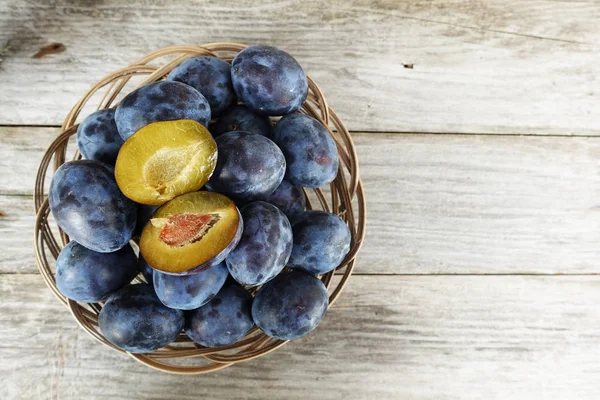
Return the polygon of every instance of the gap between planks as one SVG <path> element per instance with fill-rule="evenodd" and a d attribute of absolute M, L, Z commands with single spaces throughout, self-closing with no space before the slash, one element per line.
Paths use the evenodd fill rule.
<path fill-rule="evenodd" d="M 568 138 L 600 138 L 598 135 L 576 134 L 551 134 L 523 133 L 513 132 L 507 133 L 485 132 L 448 132 L 426 131 L 404 131 L 400 130 L 396 131 L 388 130 L 383 131 L 369 130 L 352 130 L 348 132 L 352 135 L 362 134 L 385 135 L 425 135 L 460 136 L 470 136 L 475 137 L 480 136 L 507 137 L 511 138 L 526 137 L 545 137 Z M 47 124 L 0 124 L 0 128 L 51 128 L 60 129 L 61 125 Z"/>

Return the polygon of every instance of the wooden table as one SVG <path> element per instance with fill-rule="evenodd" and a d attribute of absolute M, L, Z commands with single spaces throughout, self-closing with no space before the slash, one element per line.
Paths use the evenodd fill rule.
<path fill-rule="evenodd" d="M 182 0 L 26 1 L 0 0 L 0 370 L 2 399 L 480 399 L 598 399 L 600 395 L 600 152 L 600 57 L 600 5 L 595 2 L 518 1 L 290 0 L 186 2 Z M 67 309 L 59 304 L 37 274 L 32 248 L 32 188 L 38 162 L 70 107 L 94 81 L 149 51 L 170 44 L 198 44 L 214 40 L 273 44 L 292 53 L 324 90 L 329 102 L 353 131 L 368 199 L 369 214 L 367 238 L 348 288 L 316 331 L 261 359 L 204 376 L 173 376 L 153 371 L 96 343 L 77 327 Z M 33 60 L 38 49 L 53 42 L 64 43 L 67 51 Z"/>

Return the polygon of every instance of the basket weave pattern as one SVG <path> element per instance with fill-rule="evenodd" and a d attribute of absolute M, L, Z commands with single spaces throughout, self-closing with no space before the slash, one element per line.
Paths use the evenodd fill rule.
<path fill-rule="evenodd" d="M 136 87 L 162 79 L 176 66 L 187 58 L 202 55 L 210 55 L 229 61 L 246 45 L 231 43 L 211 43 L 200 46 L 172 46 L 157 50 L 140 58 L 130 65 L 108 75 L 95 84 L 77 103 L 66 117 L 59 135 L 48 148 L 41 162 L 36 179 L 34 197 L 36 216 L 34 239 L 34 249 L 38 267 L 46 283 L 60 301 L 67 306 L 80 326 L 99 342 L 115 350 L 129 355 L 138 361 L 153 368 L 170 373 L 189 374 L 201 374 L 228 367 L 236 363 L 254 359 L 277 349 L 288 342 L 267 337 L 255 327 L 240 341 L 232 345 L 218 348 L 205 348 L 193 342 L 183 332 L 174 343 L 166 347 L 147 354 L 132 354 L 119 349 L 104 338 L 98 327 L 98 314 L 102 307 L 101 303 L 89 304 L 75 302 L 64 297 L 57 289 L 54 274 L 53 262 L 69 239 L 56 225 L 50 214 L 44 186 L 45 181 L 67 158 L 68 139 L 77 132 L 76 120 L 84 106 L 94 98 L 99 97 L 97 110 L 116 106 L 117 97 L 121 98 L 127 93 L 123 90 L 132 78 L 142 79 Z M 351 250 L 337 270 L 321 276 L 330 294 L 329 303 L 330 307 L 340 295 L 352 272 L 365 233 L 366 209 L 363 186 L 359 177 L 357 155 L 350 135 L 342 122 L 328 105 L 321 90 L 309 77 L 309 95 L 301 111 L 319 120 L 326 126 L 336 143 L 340 158 L 340 166 L 337 177 L 330 185 L 329 190 L 315 189 L 310 193 L 305 191 L 308 209 L 320 209 L 337 214 L 347 223 L 352 234 Z M 75 149 L 73 159 L 81 158 Z M 333 279 L 336 272 L 338 276 L 334 285 Z M 48 170 L 53 159 L 53 170 Z"/>

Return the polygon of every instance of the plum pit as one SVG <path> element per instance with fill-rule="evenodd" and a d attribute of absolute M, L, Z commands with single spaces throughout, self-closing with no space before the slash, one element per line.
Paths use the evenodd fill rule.
<path fill-rule="evenodd" d="M 172 247 L 183 247 L 189 244 L 199 242 L 220 219 L 220 214 L 199 214 L 185 213 L 171 217 L 162 225 L 159 237 L 162 242 Z"/>

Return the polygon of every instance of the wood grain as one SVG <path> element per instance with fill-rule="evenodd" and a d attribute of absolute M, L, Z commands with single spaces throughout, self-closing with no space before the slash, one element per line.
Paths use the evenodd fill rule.
<path fill-rule="evenodd" d="M 598 273 L 597 262 L 600 258 L 600 179 L 597 161 L 600 157 L 600 140 L 596 138 L 439 135 L 416 135 L 354 134 L 367 196 L 368 212 L 367 237 L 357 265 L 357 273 L 416 274 Z M 34 222 L 31 197 L 33 180 L 42 151 L 53 139 L 57 129 L 41 128 L 0 128 L 0 153 L 7 155 L 0 162 L 0 176 L 5 177 L 0 190 L 0 210 L 5 210 L 8 216 L 0 218 L 0 247 L 7 249 L 7 254 L 0 262 L 0 272 L 35 272 L 30 233 Z"/>
<path fill-rule="evenodd" d="M 304 399 L 316 396 L 320 399 L 357 399 L 450 400 L 491 399 L 596 399 L 600 390 L 598 354 L 600 350 L 600 277 L 378 277 L 356 276 L 317 330 L 265 357 L 202 377 L 187 377 L 167 375 L 151 370 L 97 343 L 77 327 L 71 316 L 44 286 L 40 277 L 33 275 L 0 275 L 0 335 L 2 342 L 0 369 L 3 379 L 3 399 L 193 399 L 200 398 L 255 399 Z"/>
<path fill-rule="evenodd" d="M 557 2 L 550 0 L 521 1 L 439 0 L 417 2 L 409 0 L 330 0 L 269 0 L 256 4 L 247 0 L 201 1 L 139 0 L 124 2 L 118 0 L 26 2 L 7 0 L 0 3 L 0 124 L 59 124 L 81 95 L 96 81 L 108 73 L 159 47 L 176 44 L 198 44 L 214 41 L 234 41 L 275 45 L 291 52 L 322 87 L 330 103 L 354 131 L 557 134 L 562 135 L 599 135 L 600 116 L 598 112 L 600 64 L 596 57 L 600 33 L 595 27 L 600 15 L 600 7 L 594 2 Z M 65 52 L 37 59 L 31 57 L 49 43 L 62 43 L 67 47 Z"/>

